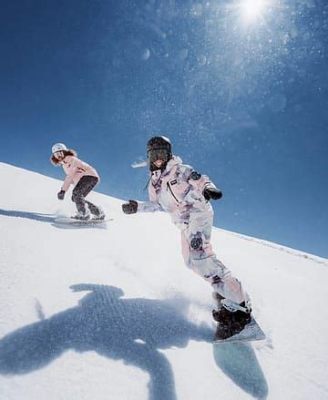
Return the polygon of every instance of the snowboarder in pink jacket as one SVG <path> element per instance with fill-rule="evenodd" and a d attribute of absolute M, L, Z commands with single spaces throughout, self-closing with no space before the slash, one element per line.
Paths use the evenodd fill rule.
<path fill-rule="evenodd" d="M 148 188 L 150 201 L 142 202 L 132 200 L 122 205 L 123 213 L 130 214 L 141 212 L 165 211 L 170 214 L 174 223 L 181 231 L 182 252 L 186 265 L 210 283 L 214 291 L 213 296 L 217 302 L 217 309 L 213 311 L 213 317 L 219 324 L 216 336 L 225 339 L 241 331 L 251 319 L 250 299 L 239 281 L 232 275 L 230 271 L 216 256 L 211 245 L 211 233 L 213 221 L 213 209 L 209 200 L 217 200 L 222 197 L 222 193 L 211 181 L 208 177 L 197 172 L 191 166 L 183 164 L 180 158 L 173 155 L 170 140 L 163 136 L 154 136 L 147 142 L 147 154 L 150 173 L 150 179 Z"/>
<path fill-rule="evenodd" d="M 74 185 L 71 199 L 76 205 L 78 213 L 72 218 L 82 220 L 86 220 L 90 219 L 90 212 L 92 215 L 92 219 L 102 220 L 106 217 L 100 208 L 89 201 L 85 200 L 85 198 L 97 184 L 100 178 L 96 170 L 88 164 L 78 158 L 75 151 L 67 148 L 65 144 L 61 143 L 57 143 L 52 146 L 52 152 L 51 161 L 55 166 L 59 165 L 63 167 L 64 171 L 67 175 L 60 190 L 57 195 L 59 200 L 63 200 L 71 184 Z"/>

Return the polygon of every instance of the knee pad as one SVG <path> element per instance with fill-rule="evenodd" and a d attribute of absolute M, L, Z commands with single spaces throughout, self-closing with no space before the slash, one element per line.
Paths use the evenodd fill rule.
<path fill-rule="evenodd" d="M 201 250 L 203 245 L 203 240 L 200 234 L 199 233 L 191 239 L 190 243 L 190 247 L 194 250 Z"/>

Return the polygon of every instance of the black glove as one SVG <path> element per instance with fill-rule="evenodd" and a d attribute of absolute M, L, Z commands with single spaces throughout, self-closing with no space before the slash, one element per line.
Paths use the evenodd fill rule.
<path fill-rule="evenodd" d="M 122 204 L 122 211 L 126 214 L 132 214 L 136 213 L 138 208 L 138 204 L 137 201 L 133 200 L 129 200 L 129 202 L 127 203 Z"/>
<path fill-rule="evenodd" d="M 57 193 L 57 197 L 59 200 L 63 200 L 65 196 L 65 192 L 66 191 L 62 190 L 61 191 Z"/>
<path fill-rule="evenodd" d="M 210 199 L 217 200 L 221 198 L 222 197 L 222 193 L 219 189 L 212 187 L 209 186 L 204 188 L 203 194 L 206 200 L 209 201 Z"/>

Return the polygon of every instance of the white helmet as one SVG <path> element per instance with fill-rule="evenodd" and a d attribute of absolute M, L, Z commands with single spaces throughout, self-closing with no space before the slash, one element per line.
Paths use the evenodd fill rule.
<path fill-rule="evenodd" d="M 53 154 L 59 151 L 68 150 L 65 144 L 61 143 L 57 143 L 52 146 L 52 152 Z"/>

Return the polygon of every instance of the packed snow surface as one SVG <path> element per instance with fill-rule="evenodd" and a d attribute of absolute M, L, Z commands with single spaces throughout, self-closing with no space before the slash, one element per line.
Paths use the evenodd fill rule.
<path fill-rule="evenodd" d="M 127 215 L 121 213 L 121 201 L 98 193 L 90 193 L 90 199 L 101 205 L 112 219 L 105 224 L 81 227 L 57 225 L 54 220 L 57 215 L 70 215 L 75 210 L 68 194 L 62 203 L 55 198 L 62 182 L 42 175 L 0 163 L 1 198 L 0 209 L 0 400 L 83 400 L 134 399 L 167 400 L 218 399 L 225 400 L 248 399 L 328 399 L 328 385 L 326 369 L 328 361 L 328 309 L 327 304 L 328 260 L 271 243 L 214 228 L 213 244 L 218 256 L 244 284 L 252 298 L 254 315 L 268 337 L 263 342 L 216 345 L 212 343 L 214 328 L 211 318 L 212 301 L 210 285 L 185 267 L 180 252 L 179 232 L 164 213 Z"/>

